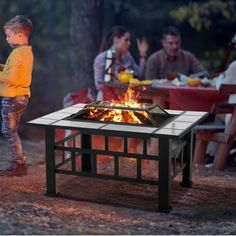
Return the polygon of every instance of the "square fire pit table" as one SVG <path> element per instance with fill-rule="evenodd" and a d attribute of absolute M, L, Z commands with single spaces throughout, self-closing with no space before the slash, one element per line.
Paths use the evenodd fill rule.
<path fill-rule="evenodd" d="M 164 110 L 155 105 L 148 108 L 154 123 L 137 125 L 125 123 L 118 123 L 94 120 L 86 120 L 80 115 L 89 107 L 88 104 L 77 104 L 67 108 L 48 114 L 28 122 L 28 124 L 45 128 L 46 160 L 46 195 L 51 196 L 57 196 L 56 185 L 56 174 L 64 174 L 117 180 L 130 181 L 147 184 L 156 184 L 158 187 L 157 210 L 161 212 L 170 212 L 171 208 L 170 196 L 171 190 L 171 182 L 178 174 L 182 174 L 182 180 L 181 185 L 187 187 L 191 187 L 192 171 L 192 154 L 193 130 L 194 126 L 202 121 L 209 114 L 206 112 L 184 111 L 174 110 Z M 154 161 L 158 168 L 157 179 L 147 179 L 142 176 L 142 164 L 143 160 Z M 125 158 L 135 159 L 136 173 L 135 177 L 122 176 L 120 173 L 121 161 Z M 98 173 L 98 160 L 101 155 L 104 157 L 112 158 L 114 167 L 114 173 L 110 174 Z M 138 139 L 142 140 L 142 149 L 141 153 L 129 153 L 129 139 Z M 122 150 L 115 150 L 110 148 L 110 137 L 119 137 L 122 141 Z M 158 154 L 152 155 L 147 151 L 148 147 L 148 143 L 151 138 L 157 142 L 159 146 Z M 92 143 L 92 139 L 94 135 L 98 135 L 104 139 L 103 148 L 96 148 Z M 58 130 L 65 131 L 60 139 L 56 133 Z"/>

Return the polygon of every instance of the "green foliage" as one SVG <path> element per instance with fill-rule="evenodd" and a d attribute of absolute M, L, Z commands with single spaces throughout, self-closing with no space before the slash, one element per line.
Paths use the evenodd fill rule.
<path fill-rule="evenodd" d="M 225 49 L 232 36 L 235 31 L 236 15 L 235 16 L 236 4 L 236 0 L 229 0 L 225 1 L 219 0 L 209 0 L 201 2 L 197 1 L 192 1 L 188 4 L 183 5 L 170 11 L 170 16 L 174 19 L 178 21 L 182 25 L 187 24 L 194 30 L 198 32 L 198 39 L 196 42 L 195 47 L 200 44 L 204 42 L 205 47 L 202 51 L 202 61 L 204 61 L 206 67 L 210 70 L 217 70 L 217 69 L 221 63 L 223 56 L 224 58 Z M 232 56 L 230 59 L 232 60 Z"/>
<path fill-rule="evenodd" d="M 219 19 L 227 21 L 235 22 L 236 20 L 235 10 L 236 8 L 236 2 L 233 0 L 229 1 L 214 0 L 210 1 L 207 1 L 203 3 L 199 3 L 196 1 L 190 2 L 190 4 L 174 9 L 170 12 L 170 15 L 178 21 L 182 23 L 186 20 L 191 26 L 192 27 L 198 31 L 201 31 L 203 28 L 208 29 L 214 25 L 215 19 L 219 18 Z"/>

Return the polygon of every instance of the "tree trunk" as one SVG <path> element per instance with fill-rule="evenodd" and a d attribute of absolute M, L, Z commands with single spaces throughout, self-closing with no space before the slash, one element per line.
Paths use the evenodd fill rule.
<path fill-rule="evenodd" d="M 74 89 L 86 88 L 94 88 L 93 63 L 95 56 L 97 55 L 101 40 L 103 7 L 104 1 L 102 0 L 71 0 L 71 24 L 70 28 L 71 48 L 71 62 L 72 76 L 74 85 Z"/>

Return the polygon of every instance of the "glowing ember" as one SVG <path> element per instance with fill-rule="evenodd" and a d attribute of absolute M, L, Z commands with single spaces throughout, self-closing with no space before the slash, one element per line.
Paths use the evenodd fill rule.
<path fill-rule="evenodd" d="M 120 101 L 118 102 L 111 102 L 109 107 L 107 108 L 93 107 L 86 108 L 90 110 L 89 111 L 85 116 L 84 118 L 91 119 L 99 120 L 100 121 L 104 121 L 121 122 L 135 124 L 142 124 L 150 121 L 148 113 L 146 111 L 130 110 L 127 108 L 142 108 L 142 104 L 138 103 L 138 92 L 134 91 L 132 88 L 128 88 L 127 92 L 122 96 L 119 97 Z M 124 109 L 120 109 L 121 106 Z"/>

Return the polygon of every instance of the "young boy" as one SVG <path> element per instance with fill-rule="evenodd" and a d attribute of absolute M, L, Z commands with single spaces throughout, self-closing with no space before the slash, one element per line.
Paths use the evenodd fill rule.
<path fill-rule="evenodd" d="M 20 123 L 20 119 L 22 114 L 26 108 L 30 94 L 30 86 L 32 77 L 33 59 L 32 49 L 29 43 L 29 37 L 32 31 L 32 21 L 25 16 L 18 15 L 11 19 L 4 25 L 4 29 L 6 36 L 6 41 L 13 49 L 6 62 L 5 65 L 0 65 L 0 95 L 2 98 L 2 104 L 1 111 L 2 121 L 1 130 L 2 134 L 7 140 L 12 153 L 11 164 L 8 169 L 1 171 L 1 174 L 14 175 L 25 173 L 27 169 L 26 158 L 24 155 L 20 139 L 17 131 Z"/>

